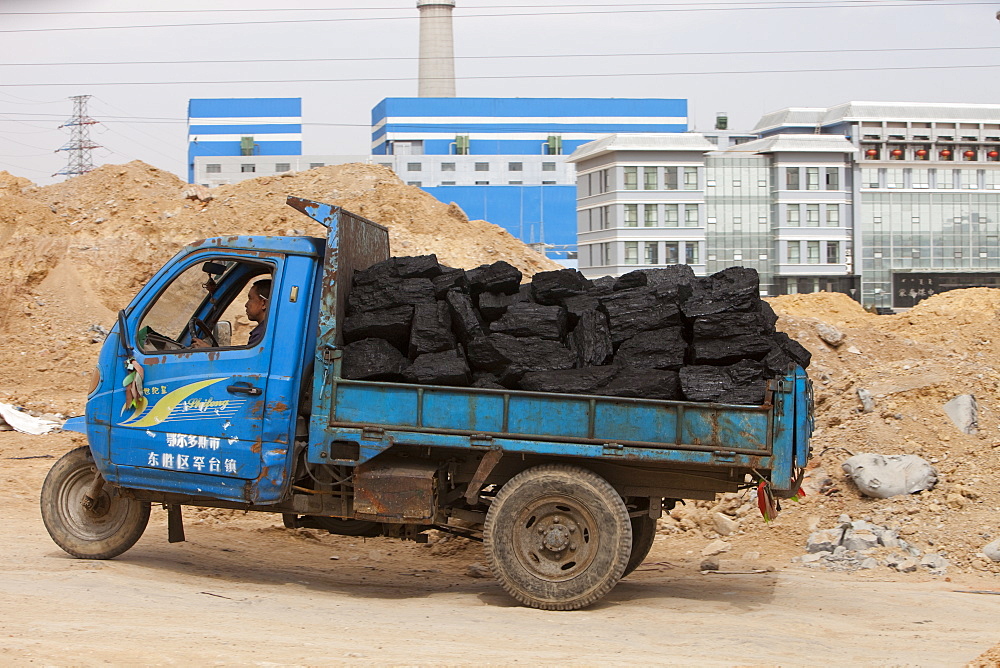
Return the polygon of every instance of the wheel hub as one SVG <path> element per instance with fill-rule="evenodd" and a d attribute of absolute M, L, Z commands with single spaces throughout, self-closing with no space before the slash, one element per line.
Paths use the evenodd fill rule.
<path fill-rule="evenodd" d="M 543 536 L 542 544 L 544 548 L 554 552 L 558 552 L 567 548 L 570 543 L 570 531 L 566 526 L 559 524 L 554 524 L 546 530 Z"/>

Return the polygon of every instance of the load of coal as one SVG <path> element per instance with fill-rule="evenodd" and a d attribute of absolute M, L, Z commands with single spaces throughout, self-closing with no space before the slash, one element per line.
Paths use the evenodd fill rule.
<path fill-rule="evenodd" d="M 431 256 L 390 258 L 354 274 L 342 331 L 345 346 L 341 374 L 348 379 L 658 399 L 757 405 L 765 402 L 768 381 L 809 364 L 809 352 L 785 334 L 775 331 L 776 313 L 760 298 L 758 274 L 752 268 L 732 267 L 708 277 L 696 277 L 688 265 L 635 271 L 618 278 L 606 277 L 591 281 L 574 269 L 541 272 L 526 284 L 517 268 L 502 261 L 468 270 L 446 267 Z"/>

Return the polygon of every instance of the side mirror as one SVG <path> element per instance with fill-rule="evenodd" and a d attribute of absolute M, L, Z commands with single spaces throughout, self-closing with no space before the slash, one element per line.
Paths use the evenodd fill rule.
<path fill-rule="evenodd" d="M 232 324 L 228 321 L 220 321 L 214 326 L 213 334 L 220 348 L 221 347 L 228 347 L 232 345 Z"/>
<path fill-rule="evenodd" d="M 128 334 L 126 323 L 126 318 L 124 309 L 118 312 L 118 334 L 121 345 L 128 357 L 134 357 L 134 353 Z"/>

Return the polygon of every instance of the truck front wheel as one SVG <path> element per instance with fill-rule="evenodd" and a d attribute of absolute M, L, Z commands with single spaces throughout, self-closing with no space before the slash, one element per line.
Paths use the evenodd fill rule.
<path fill-rule="evenodd" d="M 56 462 L 46 477 L 41 490 L 41 514 L 45 527 L 56 544 L 73 557 L 88 559 L 110 559 L 123 553 L 136 543 L 145 529 L 150 515 L 150 504 L 122 496 L 117 488 L 105 485 L 96 493 L 92 503 L 86 503 L 88 493 L 92 491 L 98 473 L 89 447 L 84 446 L 70 451 Z"/>
<path fill-rule="evenodd" d="M 589 470 L 570 465 L 543 465 L 528 469 L 515 476 L 500 489 L 487 514 L 483 535 L 486 557 L 491 569 L 501 586 L 516 600 L 531 607 L 550 610 L 575 610 L 592 604 L 608 593 L 622 577 L 629 559 L 632 545 L 632 529 L 627 509 L 622 499 L 607 481 Z"/>

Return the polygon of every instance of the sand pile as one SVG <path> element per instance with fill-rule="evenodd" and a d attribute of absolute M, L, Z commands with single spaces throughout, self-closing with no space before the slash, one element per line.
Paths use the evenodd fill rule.
<path fill-rule="evenodd" d="M 325 167 L 305 172 L 255 179 L 211 190 L 208 202 L 184 197 L 189 186 L 174 175 L 137 161 L 124 165 L 108 165 L 59 184 L 38 188 L 29 181 L 0 171 L 0 329 L 6 342 L 0 349 L 0 392 L 38 404 L 38 394 L 73 392 L 72 405 L 83 407 L 78 392 L 96 356 L 100 328 L 110 329 L 116 313 L 172 254 L 195 239 L 229 234 L 308 235 L 325 236 L 325 228 L 284 204 L 289 194 L 339 205 L 389 227 L 392 253 L 399 255 L 437 254 L 440 262 L 465 269 L 505 259 L 528 276 L 560 266 L 524 245 L 501 228 L 484 221 L 470 221 L 457 206 L 442 203 L 418 188 L 405 185 L 385 167 L 357 164 Z"/>

